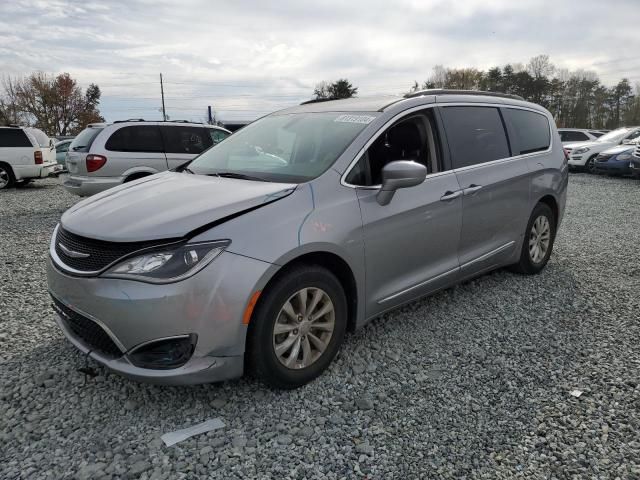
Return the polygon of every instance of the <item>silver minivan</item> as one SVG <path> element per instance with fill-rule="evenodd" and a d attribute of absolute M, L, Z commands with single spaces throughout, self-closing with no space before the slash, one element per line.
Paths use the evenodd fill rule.
<path fill-rule="evenodd" d="M 229 136 L 231 132 L 221 127 L 196 123 L 178 121 L 168 122 L 159 122 L 139 120 L 115 121 L 111 124 L 100 123 L 88 125 L 69 145 L 65 160 L 68 175 L 61 177 L 63 186 L 67 191 L 82 196 L 88 196 L 133 180 L 177 167 Z"/>
<path fill-rule="evenodd" d="M 536 274 L 546 266 L 565 207 L 569 169 L 552 115 L 541 107 L 509 95 L 427 89 L 404 97 L 359 98 L 305 104 L 267 115 L 176 170 L 140 179 L 83 200 L 64 213 L 51 238 L 48 283 L 60 328 L 76 347 L 113 371 L 138 380 L 176 384 L 201 383 L 237 377 L 247 372 L 278 388 L 295 388 L 312 380 L 327 368 L 339 349 L 346 331 L 357 329 L 385 311 L 505 265 L 522 274 Z"/>

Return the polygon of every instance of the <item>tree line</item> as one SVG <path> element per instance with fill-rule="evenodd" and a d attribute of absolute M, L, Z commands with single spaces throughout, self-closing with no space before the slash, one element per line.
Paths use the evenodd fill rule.
<path fill-rule="evenodd" d="M 408 93 L 432 88 L 479 90 L 519 95 L 526 100 L 542 105 L 552 113 L 559 127 L 616 129 L 621 126 L 640 125 L 640 84 L 632 86 L 627 78 L 621 79 L 616 85 L 609 87 L 601 83 L 596 73 L 584 70 L 572 71 L 558 68 L 552 63 L 547 55 L 540 55 L 530 59 L 526 64 L 516 63 L 493 67 L 485 71 L 474 68 L 446 68 L 441 65 L 436 65 L 431 76 L 421 83 L 415 81 Z M 314 95 L 316 99 L 348 98 L 357 94 L 357 87 L 353 87 L 345 78 L 332 83 L 322 82 L 315 88 Z"/>
<path fill-rule="evenodd" d="M 104 118 L 100 115 L 99 106 L 101 91 L 97 85 L 92 84 L 84 91 L 68 73 L 63 73 L 56 76 L 38 72 L 25 77 L 18 78 L 4 77 L 2 84 L 4 88 L 4 93 L 0 93 L 0 125 L 16 124 L 33 126 L 44 131 L 50 136 L 63 135 L 77 135 L 88 123 L 103 122 Z"/>

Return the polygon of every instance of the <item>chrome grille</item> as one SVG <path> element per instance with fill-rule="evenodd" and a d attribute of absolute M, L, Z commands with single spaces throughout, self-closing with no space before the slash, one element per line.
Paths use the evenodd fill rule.
<path fill-rule="evenodd" d="M 134 242 L 110 242 L 86 238 L 67 231 L 60 226 L 55 239 L 55 252 L 63 264 L 61 268 L 68 267 L 78 271 L 90 273 L 100 271 L 123 257 L 139 250 L 161 244 L 169 243 L 168 241 Z"/>

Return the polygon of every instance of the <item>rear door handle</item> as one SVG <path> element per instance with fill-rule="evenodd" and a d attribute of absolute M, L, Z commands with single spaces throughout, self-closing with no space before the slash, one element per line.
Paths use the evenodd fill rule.
<path fill-rule="evenodd" d="M 480 185 L 471 184 L 468 188 L 462 190 L 462 191 L 465 196 L 474 194 L 481 189 L 482 189 L 482 186 Z"/>
<path fill-rule="evenodd" d="M 458 191 L 448 191 L 443 194 L 440 199 L 442 201 L 447 201 L 452 200 L 461 196 L 462 195 L 462 191 L 460 190 L 456 190 Z"/>

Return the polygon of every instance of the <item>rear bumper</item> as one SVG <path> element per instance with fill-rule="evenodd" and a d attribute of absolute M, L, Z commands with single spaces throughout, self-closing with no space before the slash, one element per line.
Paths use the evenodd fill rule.
<path fill-rule="evenodd" d="M 57 162 L 53 161 L 37 165 L 19 165 L 13 166 L 14 175 L 17 180 L 27 179 L 42 178 L 46 178 L 52 174 L 55 170 L 57 166 Z"/>
<path fill-rule="evenodd" d="M 90 196 L 108 189 L 122 184 L 123 180 L 121 177 L 91 177 L 85 176 L 61 175 L 60 177 L 64 188 L 69 192 L 81 196 Z"/>

